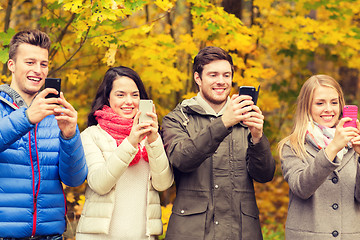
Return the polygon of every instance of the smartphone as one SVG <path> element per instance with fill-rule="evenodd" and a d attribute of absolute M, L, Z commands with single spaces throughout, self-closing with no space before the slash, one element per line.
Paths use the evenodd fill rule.
<path fill-rule="evenodd" d="M 343 119 L 344 117 L 348 117 L 352 118 L 352 120 L 344 123 L 344 127 L 348 127 L 350 126 L 356 128 L 357 128 L 356 122 L 358 113 L 358 107 L 355 105 L 345 105 L 343 109 Z"/>
<path fill-rule="evenodd" d="M 260 88 L 260 84 L 257 91 L 256 88 L 252 86 L 240 86 L 239 91 L 239 95 L 248 95 L 252 97 L 252 100 L 256 106 L 257 102 L 257 101 Z"/>
<path fill-rule="evenodd" d="M 140 99 L 139 105 L 139 109 L 141 112 L 141 114 L 139 118 L 139 123 L 146 121 L 152 121 L 152 117 L 149 116 L 145 113 L 149 112 L 153 112 L 153 101 L 151 100 Z"/>
<path fill-rule="evenodd" d="M 57 90 L 58 92 L 58 94 L 55 94 L 51 93 L 46 96 L 46 98 L 58 98 L 60 97 L 61 85 L 61 79 L 59 78 L 46 78 L 45 81 L 45 88 L 53 88 Z"/>

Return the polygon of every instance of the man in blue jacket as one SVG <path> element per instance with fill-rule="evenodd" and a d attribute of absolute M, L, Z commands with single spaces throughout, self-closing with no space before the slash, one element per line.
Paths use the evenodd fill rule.
<path fill-rule="evenodd" d="M 48 73 L 50 39 L 46 34 L 38 30 L 27 30 L 16 33 L 11 40 L 9 54 L 8 67 L 12 75 L 11 85 L 0 85 L 0 240 L 19 239 L 62 239 L 62 234 L 65 230 L 66 200 L 62 186 L 62 182 L 69 186 L 77 186 L 83 183 L 87 175 L 87 168 L 77 123 L 77 112 L 61 93 L 59 98 L 44 98 L 50 93 L 58 94 L 55 89 L 40 90 L 44 83 Z"/>

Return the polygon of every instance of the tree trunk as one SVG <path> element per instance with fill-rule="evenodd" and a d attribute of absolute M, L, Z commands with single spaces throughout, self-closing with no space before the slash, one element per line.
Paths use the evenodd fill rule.
<path fill-rule="evenodd" d="M 359 78 L 359 70 L 357 69 L 350 68 L 344 67 L 340 67 L 339 70 L 339 77 L 340 75 L 339 83 L 341 84 L 345 99 L 346 103 L 349 104 L 354 104 L 355 101 L 356 103 L 359 96 L 357 95 L 359 95 L 358 91 L 360 83 Z"/>
<path fill-rule="evenodd" d="M 7 10 L 6 8 L 6 13 L 4 21 L 4 32 L 7 32 L 9 28 L 10 22 L 10 18 L 13 4 L 14 0 L 9 0 L 8 3 Z M 6 75 L 7 71 L 8 67 L 7 69 L 7 65 L 6 62 L 3 66 L 2 73 L 2 75 Z"/>
<path fill-rule="evenodd" d="M 222 5 L 223 6 L 225 11 L 229 13 L 234 14 L 237 18 L 242 19 L 242 0 L 223 0 Z"/>

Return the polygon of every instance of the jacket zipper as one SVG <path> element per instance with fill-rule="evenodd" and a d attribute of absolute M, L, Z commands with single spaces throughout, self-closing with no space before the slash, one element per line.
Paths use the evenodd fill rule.
<path fill-rule="evenodd" d="M 66 204 L 64 204 L 65 208 L 65 218 L 67 214 L 67 204 L 66 195 L 63 187 L 62 185 L 62 189 L 61 187 L 64 199 L 64 203 Z"/>
<path fill-rule="evenodd" d="M 35 192 L 35 173 L 33 163 L 31 147 L 31 134 L 29 131 L 29 147 L 30 157 L 32 170 L 32 174 L 33 180 L 32 178 L 33 190 L 33 225 L 32 236 L 35 236 L 36 231 L 37 217 L 37 198 L 39 193 L 41 176 L 40 177 L 40 172 L 39 159 L 37 145 L 37 136 L 36 138 L 37 126 L 36 124 L 34 132 L 35 138 L 35 147 L 37 160 L 38 174 L 39 176 L 38 187 Z"/>

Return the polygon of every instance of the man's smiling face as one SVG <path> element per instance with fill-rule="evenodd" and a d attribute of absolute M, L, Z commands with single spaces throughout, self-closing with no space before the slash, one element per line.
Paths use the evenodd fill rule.
<path fill-rule="evenodd" d="M 202 76 L 200 76 L 197 72 L 194 74 L 194 78 L 199 87 L 200 93 L 204 100 L 208 102 L 208 103 L 212 108 L 216 109 L 223 106 L 226 102 L 231 90 L 232 82 L 232 69 L 230 63 L 226 60 L 217 60 L 205 65 L 203 69 Z"/>
<path fill-rule="evenodd" d="M 48 50 L 37 46 L 25 43 L 23 43 L 18 46 L 17 52 L 14 59 L 9 59 L 8 64 L 9 69 L 12 73 L 12 80 L 11 87 L 19 93 L 23 98 L 28 97 L 32 97 L 36 95 L 43 85 L 46 78 L 48 74 Z"/>

